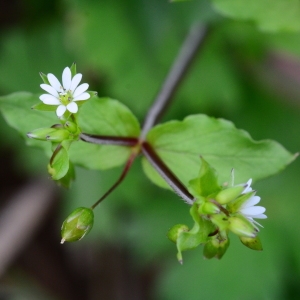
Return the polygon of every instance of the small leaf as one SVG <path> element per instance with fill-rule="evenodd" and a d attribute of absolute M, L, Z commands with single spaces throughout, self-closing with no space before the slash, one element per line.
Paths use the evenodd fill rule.
<path fill-rule="evenodd" d="M 73 164 L 70 160 L 69 163 L 69 167 L 67 172 L 66 175 L 58 180 L 57 179 L 57 183 L 67 189 L 70 188 L 72 181 L 76 180 L 75 179 L 75 169 Z"/>
<path fill-rule="evenodd" d="M 41 102 L 39 103 L 38 103 L 32 106 L 31 109 L 35 110 L 44 111 L 54 111 L 52 112 L 56 111 L 57 107 L 58 106 L 52 105 L 47 105 Z"/>
<path fill-rule="evenodd" d="M 278 30 L 291 31 L 300 30 L 300 2 L 296 0 L 250 0 L 252 1 L 244 0 L 212 0 L 217 11 L 219 11 L 222 15 L 242 20 L 251 20 L 257 23 L 260 28 L 265 31 L 280 31 Z"/>
<path fill-rule="evenodd" d="M 44 83 L 50 85 L 49 81 L 46 74 L 45 74 L 41 72 L 39 73 Z"/>
<path fill-rule="evenodd" d="M 193 228 L 189 231 L 188 232 L 182 231 L 178 234 L 177 243 L 176 241 L 178 252 L 178 256 L 182 261 L 182 257 L 181 252 L 188 250 L 190 250 L 196 248 L 199 244 L 204 243 L 208 240 L 208 235 L 212 232 L 214 231 L 214 226 L 210 221 L 206 220 L 199 216 L 198 211 L 198 206 L 195 202 L 190 210 L 190 213 L 195 223 L 194 224 Z"/>
<path fill-rule="evenodd" d="M 206 197 L 212 194 L 218 193 L 217 192 L 221 189 L 218 183 L 217 174 L 215 169 L 211 166 L 201 157 L 202 164 L 200 169 L 199 176 L 189 182 L 189 186 L 190 186 L 195 195 L 193 196 L 199 196 Z"/>
<path fill-rule="evenodd" d="M 76 70 L 76 63 L 74 63 L 76 62 L 72 63 L 71 67 L 70 67 L 72 79 L 77 73 Z"/>
<path fill-rule="evenodd" d="M 156 151 L 159 156 L 186 186 L 191 178 L 196 178 L 200 167 L 199 160 L 200 155 L 212 166 L 215 168 L 218 173 L 220 183 L 226 182 L 231 169 L 234 168 L 235 172 L 235 176 L 239 182 L 245 182 L 250 178 L 257 180 L 270 176 L 280 171 L 286 166 L 294 160 L 296 156 L 291 154 L 278 143 L 270 140 L 258 141 L 254 141 L 246 131 L 236 129 L 232 122 L 221 119 L 212 118 L 205 115 L 194 115 L 186 118 L 182 121 L 171 121 L 164 124 L 158 125 L 150 130 L 147 136 L 148 141 Z M 153 182 L 162 187 L 168 188 L 168 186 L 164 181 L 144 158 L 143 163 L 144 170 L 147 175 Z"/>

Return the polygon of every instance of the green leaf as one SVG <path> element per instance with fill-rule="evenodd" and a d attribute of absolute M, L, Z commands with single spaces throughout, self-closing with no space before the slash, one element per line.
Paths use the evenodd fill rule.
<path fill-rule="evenodd" d="M 52 177 L 53 180 L 59 180 L 66 176 L 68 172 L 70 163 L 69 161 L 69 157 L 68 150 L 70 146 L 73 141 L 71 140 L 66 140 L 59 144 L 53 153 L 54 158 L 52 160 L 52 157 L 48 166 L 48 171 Z M 72 175 L 72 171 L 71 170 L 70 175 Z"/>
<path fill-rule="evenodd" d="M 138 137 L 140 132 L 140 127 L 137 119 L 127 107 L 118 101 L 108 98 L 99 98 L 94 96 L 85 103 L 80 109 L 78 115 L 78 119 L 79 125 L 82 131 L 83 132 L 91 134 L 104 135 L 114 136 L 129 137 Z"/>
<path fill-rule="evenodd" d="M 279 143 L 270 140 L 266 140 L 258 142 L 253 140 L 247 132 L 236 129 L 232 122 L 221 119 L 212 118 L 205 115 L 194 115 L 186 118 L 182 121 L 171 121 L 157 126 L 150 130 L 147 136 L 148 141 L 156 151 L 160 157 L 186 186 L 191 178 L 196 178 L 200 167 L 199 158 L 200 154 L 211 166 L 215 168 L 218 173 L 220 183 L 227 182 L 231 169 L 234 168 L 235 172 L 236 183 L 240 183 L 245 182 L 249 179 L 258 180 L 272 175 L 278 172 L 295 159 L 295 155 L 293 155 L 283 148 Z M 144 158 L 143 161 L 143 166 L 147 175 L 153 182 L 162 187 L 169 187 L 164 181 Z"/>
<path fill-rule="evenodd" d="M 69 163 L 69 167 L 67 172 L 66 175 L 59 179 L 57 183 L 65 188 L 70 188 L 72 181 L 74 181 L 76 176 L 75 175 L 75 169 L 73 164 L 70 160 Z"/>
<path fill-rule="evenodd" d="M 13 93 L 9 95 L 0 97 L 0 109 L 3 116 L 7 123 L 12 127 L 17 130 L 26 141 L 26 144 L 32 146 L 36 146 L 45 150 L 49 152 L 50 147 L 51 147 L 50 143 L 27 138 L 26 134 L 31 131 L 35 129 L 53 125 L 59 122 L 55 113 L 32 110 L 31 107 L 39 101 L 39 95 L 35 95 L 30 93 L 24 92 L 19 92 L 17 93 Z"/>
<path fill-rule="evenodd" d="M 194 196 L 201 196 L 206 197 L 212 194 L 217 193 L 221 189 L 218 183 L 218 179 L 217 177 L 216 170 L 211 166 L 201 157 L 201 162 L 202 162 L 200 170 L 199 175 L 197 178 L 193 179 L 189 182 L 189 185 L 195 194 Z"/>
<path fill-rule="evenodd" d="M 50 111 L 55 112 L 57 108 L 57 106 L 53 105 L 47 105 L 41 102 L 39 103 L 38 103 L 32 106 L 31 109 L 33 110 L 46 111 Z"/>
<path fill-rule="evenodd" d="M 108 98 L 99 98 L 95 96 L 88 100 L 80 109 L 78 117 L 78 122 L 82 132 L 91 134 L 112 136 L 129 137 L 138 137 L 140 132 L 140 127 L 136 118 L 126 106 L 115 100 Z M 98 145 L 86 143 L 79 141 L 81 142 L 74 143 L 70 149 L 70 159 L 76 164 L 91 169 L 105 169 L 115 167 L 124 163 L 130 154 L 130 148 L 124 146 Z"/>
<path fill-rule="evenodd" d="M 188 232 L 183 231 L 179 233 L 178 238 L 176 243 L 177 245 L 178 252 L 177 256 L 179 261 L 182 262 L 182 257 L 181 252 L 183 251 L 190 250 L 196 248 L 199 244 L 204 243 L 208 240 L 208 236 L 214 229 L 214 227 L 210 221 L 205 220 L 199 216 L 198 210 L 198 206 L 195 202 L 189 211 L 195 223 L 192 229 Z"/>
<path fill-rule="evenodd" d="M 252 1 L 244 0 L 212 0 L 217 11 L 221 13 L 222 15 L 242 20 L 250 20 L 256 22 L 261 29 L 265 31 L 277 31 L 282 30 L 289 31 L 300 30 L 300 2 L 297 0 L 250 0 Z"/>

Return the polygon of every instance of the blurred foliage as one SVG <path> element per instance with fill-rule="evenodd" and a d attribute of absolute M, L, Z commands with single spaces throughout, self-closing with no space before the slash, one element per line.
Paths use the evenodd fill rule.
<path fill-rule="evenodd" d="M 119 100 L 128 106 L 142 121 L 178 50 L 190 25 L 196 21 L 211 24 L 212 31 L 163 120 L 181 119 L 188 114 L 203 113 L 232 120 L 237 127 L 245 129 L 256 139 L 272 138 L 280 142 L 291 152 L 297 152 L 300 148 L 299 130 L 300 104 L 299 74 L 300 48 L 300 34 L 296 32 L 269 33 L 260 31 L 253 23 L 224 19 L 216 13 L 208 0 L 198 0 L 174 3 L 160 0 L 146 1 L 131 0 L 123 1 L 82 1 L 78 0 L 52 1 L 23 0 L 16 4 L 19 17 L 2 24 L 0 50 L 0 95 L 22 90 L 41 94 L 39 72 L 59 74 L 63 68 L 75 61 L 86 82 L 102 96 L 108 96 Z M 81 243 L 90 247 L 104 248 L 108 243 L 129 249 L 137 269 L 152 264 L 159 265 L 159 273 L 153 289 L 153 298 L 158 299 L 223 299 L 225 294 L 227 299 L 296 299 L 299 294 L 300 264 L 298 224 L 300 188 L 299 181 L 300 162 L 298 160 L 279 175 L 254 184 L 266 208 L 268 217 L 260 234 L 264 249 L 261 254 L 239 246 L 239 241 L 233 237 L 227 254 L 221 261 L 207 261 L 202 259 L 202 248 L 186 254 L 183 266 L 179 265 L 175 257 L 176 248 L 165 238 L 168 230 L 173 224 L 190 222 L 188 208 L 175 194 L 152 185 L 143 175 L 140 164 L 136 162 L 125 181 L 95 212 L 95 222 L 93 230 Z M 77 178 L 71 189 L 64 192 L 60 222 L 76 207 L 91 205 L 107 190 L 120 174 L 121 168 L 101 172 L 77 169 Z M 29 176 L 46 173 L 46 160 L 42 152 L 25 146 L 24 141 L 0 119 L 1 147 L 13 149 L 16 156 L 16 167 L 19 172 L 27 172 Z M 274 54 L 289 61 L 299 68 L 291 74 L 271 59 Z M 8 9 L 7 13 L 13 15 L 14 11 Z M 35 283 L 31 283 L 33 292 Z"/>

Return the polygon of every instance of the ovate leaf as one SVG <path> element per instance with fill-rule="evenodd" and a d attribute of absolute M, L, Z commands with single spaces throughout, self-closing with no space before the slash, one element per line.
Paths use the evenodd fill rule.
<path fill-rule="evenodd" d="M 218 11 L 223 15 L 237 19 L 254 21 L 261 29 L 266 31 L 293 30 L 300 30 L 300 4 L 299 0 L 250 0 L 252 1 L 244 0 L 212 0 L 217 11 Z"/>
<path fill-rule="evenodd" d="M 199 155 L 200 155 L 217 171 L 219 179 L 219 183 L 223 183 L 228 180 L 232 167 L 235 171 L 236 183 L 246 182 L 250 178 L 257 180 L 273 175 L 281 170 L 292 161 L 295 157 L 275 141 L 267 140 L 258 142 L 253 140 L 248 133 L 242 130 L 238 130 L 233 123 L 225 120 L 212 118 L 205 115 L 194 115 L 188 117 L 182 121 L 171 121 L 157 126 L 150 130 L 147 136 L 147 140 L 152 146 L 160 157 L 166 164 L 186 186 L 191 179 L 198 177 L 200 165 Z M 143 165 L 145 172 L 152 181 L 162 187 L 169 187 L 144 158 Z"/>

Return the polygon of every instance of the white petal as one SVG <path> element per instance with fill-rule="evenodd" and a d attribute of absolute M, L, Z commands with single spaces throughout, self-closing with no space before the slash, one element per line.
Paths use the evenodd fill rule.
<path fill-rule="evenodd" d="M 57 116 L 60 117 L 64 114 L 66 110 L 66 106 L 62 105 L 59 105 L 56 111 Z"/>
<path fill-rule="evenodd" d="M 260 206 L 253 206 L 251 207 L 245 208 L 240 210 L 240 211 L 242 214 L 255 217 L 255 216 L 263 213 L 267 210 L 264 207 Z"/>
<path fill-rule="evenodd" d="M 73 101 L 77 101 L 86 100 L 90 98 L 90 94 L 86 92 L 83 93 L 73 99 Z"/>
<path fill-rule="evenodd" d="M 53 74 L 49 73 L 47 76 L 49 82 L 54 89 L 59 92 L 62 91 L 62 87 L 61 84 L 58 80 Z"/>
<path fill-rule="evenodd" d="M 258 214 L 260 215 L 256 215 L 255 218 L 260 219 L 265 219 L 268 217 L 264 214 Z"/>
<path fill-rule="evenodd" d="M 249 179 L 247 183 L 246 184 L 247 186 L 242 193 L 243 194 L 245 194 L 252 191 L 251 185 L 252 181 L 252 179 Z"/>
<path fill-rule="evenodd" d="M 50 94 L 56 97 L 58 97 L 59 96 L 57 91 L 50 85 L 46 84 L 42 84 L 39 86 Z"/>
<path fill-rule="evenodd" d="M 82 74 L 79 73 L 75 75 L 72 79 L 71 86 L 70 84 L 69 91 L 70 89 L 72 93 L 75 89 L 76 89 L 82 78 Z"/>
<path fill-rule="evenodd" d="M 252 196 L 251 198 L 246 201 L 246 202 L 242 204 L 241 209 L 247 208 L 255 205 L 259 203 L 261 198 L 258 196 Z"/>
<path fill-rule="evenodd" d="M 73 94 L 74 99 L 75 98 L 87 90 L 89 86 L 87 83 L 85 83 L 80 85 L 76 88 L 76 89 Z"/>
<path fill-rule="evenodd" d="M 67 105 L 67 109 L 72 113 L 77 113 L 78 109 L 78 105 L 74 102 L 72 102 Z"/>
<path fill-rule="evenodd" d="M 62 77 L 62 81 L 64 89 L 67 90 L 70 88 L 71 82 L 71 71 L 69 67 L 66 67 L 63 72 Z"/>
<path fill-rule="evenodd" d="M 51 95 L 47 94 L 44 94 L 39 97 L 39 98 L 44 104 L 51 105 L 59 105 L 60 103 L 59 99 L 58 99 L 55 97 Z"/>

